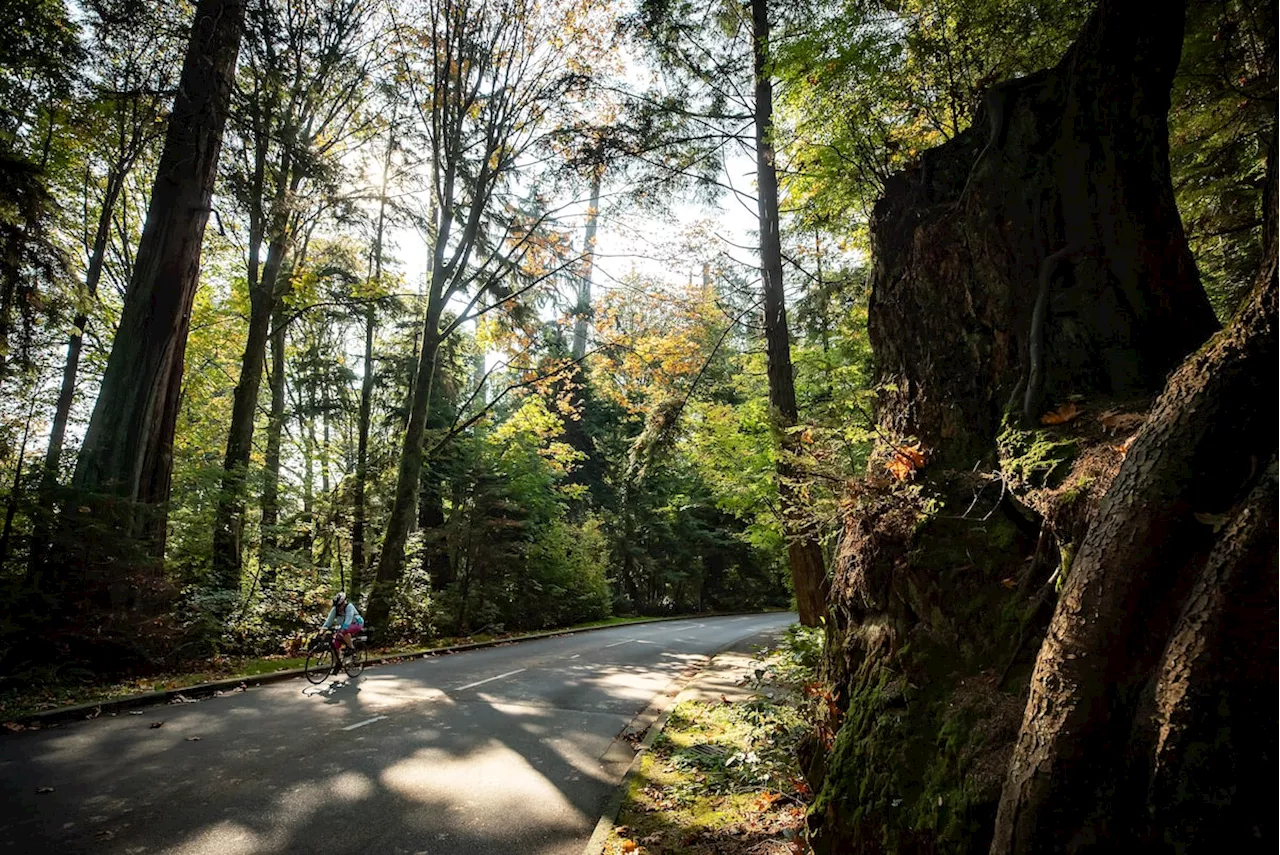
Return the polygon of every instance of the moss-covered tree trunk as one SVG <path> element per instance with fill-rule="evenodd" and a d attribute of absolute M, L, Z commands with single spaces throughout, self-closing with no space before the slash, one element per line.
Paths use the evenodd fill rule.
<path fill-rule="evenodd" d="M 1072 565 L 1036 663 L 1021 731 L 1008 771 L 991 851 L 995 855 L 1079 850 L 1088 840 L 1269 851 L 1275 848 L 1274 789 L 1260 785 L 1274 776 L 1276 669 L 1276 548 L 1274 459 L 1277 448 L 1277 286 L 1274 254 L 1252 295 L 1228 329 L 1176 371 L 1124 461 Z"/>
<path fill-rule="evenodd" d="M 990 847 L 1007 766 L 1022 722 L 1029 670 L 1052 607 L 1057 579 L 1074 577 L 1070 560 L 1119 464 L 1122 440 L 1109 438 L 1097 419 L 1118 401 L 1142 408 L 1175 368 L 1218 329 L 1185 241 L 1169 178 L 1167 114 L 1182 37 L 1181 3 L 1151 15 L 1138 4 L 1101 0 L 1071 48 L 1054 67 L 990 89 L 975 125 L 890 180 L 871 220 L 875 262 L 868 327 L 882 388 L 876 412 L 883 437 L 867 481 L 851 495 L 833 583 L 827 664 L 832 696 L 806 755 L 817 794 L 809 822 L 817 852 L 978 852 Z M 920 445 L 909 457 L 913 489 L 903 489 L 884 467 L 901 448 Z M 1041 428 L 1042 417 L 1068 404 L 1090 413 L 1064 428 Z"/>

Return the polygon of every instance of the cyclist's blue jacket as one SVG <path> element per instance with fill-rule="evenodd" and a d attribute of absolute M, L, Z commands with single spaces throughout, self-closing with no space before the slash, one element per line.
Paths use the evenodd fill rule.
<path fill-rule="evenodd" d="M 340 622 L 340 628 L 345 630 L 349 628 L 353 622 L 363 624 L 363 620 L 352 603 L 348 602 Z M 321 629 L 327 629 L 339 622 L 335 609 L 331 607 L 330 611 Z"/>

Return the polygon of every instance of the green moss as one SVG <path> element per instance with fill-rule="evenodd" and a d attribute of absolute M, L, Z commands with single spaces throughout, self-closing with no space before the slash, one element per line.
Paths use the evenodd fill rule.
<path fill-rule="evenodd" d="M 1067 475 L 1079 449 L 1076 439 L 1062 437 L 1060 433 L 1051 429 L 1022 430 L 1007 418 L 997 439 L 997 446 L 1001 469 L 1007 475 L 1035 487 L 1056 487 Z"/>
<path fill-rule="evenodd" d="M 919 688 L 886 667 L 879 667 L 862 682 L 850 700 L 848 714 L 834 742 L 828 764 L 830 772 L 810 811 L 843 826 L 839 836 L 856 851 L 929 851 L 945 853 L 973 852 L 990 806 L 968 786 L 965 771 L 975 752 L 982 748 L 974 711 L 954 702 L 953 681 L 923 679 Z M 899 659 L 910 659 L 925 671 L 934 670 L 942 658 L 941 651 L 919 648 L 900 651 Z"/>

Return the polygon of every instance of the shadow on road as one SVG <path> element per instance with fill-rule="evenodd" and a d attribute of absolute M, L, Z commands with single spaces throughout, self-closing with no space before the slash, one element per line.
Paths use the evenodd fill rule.
<path fill-rule="evenodd" d="M 0 850 L 122 853 L 171 852 L 179 855 L 308 852 L 334 845 L 384 853 L 577 853 L 622 772 L 600 762 L 611 741 L 649 700 L 704 657 L 667 648 L 648 665 L 550 662 L 539 668 L 540 681 L 507 680 L 456 692 L 438 688 L 440 673 L 424 666 L 370 669 L 360 678 L 298 688 L 295 683 L 188 705 L 166 707 L 0 741 Z"/>

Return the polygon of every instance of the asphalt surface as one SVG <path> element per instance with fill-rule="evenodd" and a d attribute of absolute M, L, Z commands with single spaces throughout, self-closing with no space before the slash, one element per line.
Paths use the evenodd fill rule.
<path fill-rule="evenodd" d="M 637 717 L 720 650 L 771 634 L 794 621 L 794 614 L 771 614 L 745 617 L 707 618 L 621 627 L 369 668 L 360 678 L 315 687 L 299 679 L 189 704 L 169 705 L 0 738 L 0 853 L 175 853 L 179 855 L 314 852 L 451 855 L 579 855 L 632 757 L 632 748 L 618 736 L 645 723 Z"/>

